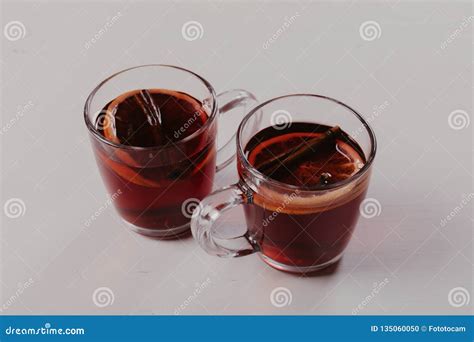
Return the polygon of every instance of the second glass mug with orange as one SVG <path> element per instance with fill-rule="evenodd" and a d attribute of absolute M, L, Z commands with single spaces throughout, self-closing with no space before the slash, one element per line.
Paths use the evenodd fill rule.
<path fill-rule="evenodd" d="M 205 198 L 194 212 L 191 223 L 192 233 L 202 248 L 210 254 L 225 257 L 237 257 L 257 252 L 268 265 L 280 270 L 295 273 L 312 273 L 335 263 L 341 258 L 354 230 L 360 214 L 360 207 L 368 188 L 371 169 L 376 150 L 376 142 L 374 133 L 362 116 L 344 103 L 328 97 L 311 94 L 295 94 L 272 99 L 254 108 L 242 121 L 237 132 L 237 163 L 239 182 L 216 191 Z M 238 227 L 230 231 L 221 216 L 226 211 L 240 205 L 244 208 L 246 227 L 244 235 Z"/>
<path fill-rule="evenodd" d="M 243 90 L 233 90 L 217 95 L 211 85 L 202 77 L 186 69 L 167 65 L 145 65 L 124 70 L 113 75 L 99 84 L 88 97 L 84 110 L 85 123 L 89 131 L 94 152 L 103 180 L 119 214 L 134 231 L 145 235 L 163 239 L 175 238 L 189 231 L 189 221 L 197 202 L 210 193 L 212 189 L 215 172 L 229 164 L 235 154 L 232 140 L 216 151 L 217 119 L 220 115 L 237 111 L 245 113 L 256 104 L 255 96 Z"/>

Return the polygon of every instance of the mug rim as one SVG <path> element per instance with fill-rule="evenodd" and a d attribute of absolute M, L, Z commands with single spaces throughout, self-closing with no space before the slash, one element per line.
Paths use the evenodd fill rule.
<path fill-rule="evenodd" d="M 184 144 L 204 132 L 213 123 L 215 118 L 217 115 L 217 103 L 215 90 L 207 80 L 198 74 L 184 68 L 178 66 L 166 64 L 145 64 L 128 68 L 121 70 L 107 77 L 97 85 L 87 97 L 84 107 L 84 120 L 89 131 L 98 139 L 102 142 L 116 148 L 129 150 L 152 151 L 160 150 L 182 144 Z M 190 74 L 199 80 L 208 90 L 212 98 L 212 109 L 207 121 L 196 131 L 182 139 L 173 143 L 172 146 L 164 145 L 143 147 L 141 146 L 134 146 L 111 142 L 98 132 L 88 115 L 89 114 L 92 101 L 97 92 L 108 82 L 118 76 L 129 71 L 142 68 L 147 68 L 149 67 L 168 68 L 186 72 L 186 73 Z"/>
<path fill-rule="evenodd" d="M 242 120 L 237 131 L 236 141 L 237 145 L 237 153 L 239 158 L 243 163 L 244 168 L 250 171 L 253 177 L 278 188 L 283 188 L 292 191 L 298 190 L 300 192 L 309 193 L 337 189 L 351 183 L 366 174 L 372 164 L 376 154 L 377 148 L 377 143 L 374 131 L 362 115 L 352 108 L 344 103 L 331 97 L 323 95 L 308 93 L 295 93 L 272 98 L 254 107 Z M 347 109 L 360 121 L 366 130 L 369 136 L 371 145 L 369 155 L 364 166 L 353 175 L 346 179 L 332 184 L 316 186 L 309 189 L 294 185 L 289 184 L 270 178 L 251 165 L 244 152 L 245 146 L 242 146 L 242 136 L 244 128 L 249 119 L 265 106 L 273 102 L 282 99 L 291 97 L 311 97 L 330 101 Z"/>

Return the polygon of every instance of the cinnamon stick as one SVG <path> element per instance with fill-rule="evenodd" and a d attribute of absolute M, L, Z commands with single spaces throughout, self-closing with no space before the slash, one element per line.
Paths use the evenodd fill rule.
<path fill-rule="evenodd" d="M 290 150 L 282 153 L 262 163 L 256 167 L 259 171 L 267 175 L 275 175 L 280 172 L 289 170 L 303 160 L 312 153 L 317 153 L 318 149 L 322 148 L 325 144 L 334 143 L 337 136 L 339 136 L 341 131 L 339 126 L 334 126 L 329 129 L 322 135 L 303 142 Z"/>

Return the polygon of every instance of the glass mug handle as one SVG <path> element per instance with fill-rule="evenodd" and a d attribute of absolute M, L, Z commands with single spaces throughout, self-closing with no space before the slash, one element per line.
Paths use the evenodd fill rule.
<path fill-rule="evenodd" d="M 244 110 L 254 106 L 257 102 L 256 97 L 248 91 L 241 89 L 234 89 L 223 92 L 217 95 L 217 102 L 219 106 L 219 119 L 226 114 L 232 112 L 236 108 L 240 107 Z M 217 150 L 216 172 L 221 170 L 230 164 L 235 156 L 236 148 L 235 137 L 237 132 L 235 132 L 223 146 Z"/>
<path fill-rule="evenodd" d="M 238 257 L 250 254 L 258 251 L 258 246 L 247 238 L 247 231 L 239 236 L 226 238 L 216 236 L 215 224 L 219 217 L 225 212 L 240 205 L 247 203 L 247 196 L 239 184 L 234 184 L 220 189 L 212 193 L 202 200 L 199 205 L 194 211 L 191 221 L 191 230 L 195 239 L 204 250 L 209 254 L 221 257 Z M 247 246 L 243 247 L 241 243 L 244 238 Z"/>

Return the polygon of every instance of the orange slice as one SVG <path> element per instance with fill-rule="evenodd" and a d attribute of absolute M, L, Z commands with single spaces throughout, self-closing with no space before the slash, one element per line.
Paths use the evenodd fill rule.
<path fill-rule="evenodd" d="M 358 171 L 363 165 L 363 160 L 357 151 L 348 144 L 340 140 L 336 140 L 336 147 L 324 148 L 316 152 L 304 161 L 300 163 L 283 176 L 277 176 L 279 181 L 292 185 L 307 187 L 311 187 L 321 185 L 322 180 L 326 180 L 327 184 L 341 181 L 350 177 Z M 265 161 L 302 144 L 306 140 L 323 134 L 324 133 L 304 132 L 295 132 L 280 135 L 264 141 L 254 148 L 250 153 L 248 158 L 251 164 L 255 166 Z M 270 177 L 273 175 L 266 175 Z"/>
<path fill-rule="evenodd" d="M 141 186 L 148 187 L 153 187 L 153 188 L 162 186 L 162 184 L 150 180 L 142 176 L 137 172 L 123 164 L 115 161 L 107 157 L 101 152 L 97 150 L 96 152 L 103 163 L 107 165 L 110 169 L 116 173 L 122 178 L 127 181 Z"/>

